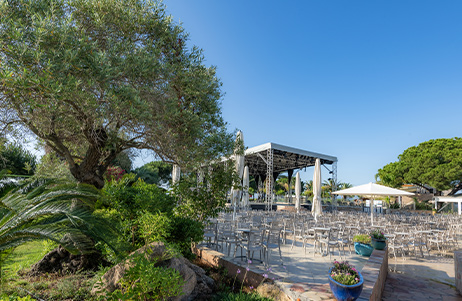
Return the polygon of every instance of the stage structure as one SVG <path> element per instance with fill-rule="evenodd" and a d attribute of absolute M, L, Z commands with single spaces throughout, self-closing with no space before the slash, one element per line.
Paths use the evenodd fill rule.
<path fill-rule="evenodd" d="M 267 178 L 266 185 L 266 189 L 265 202 L 267 210 L 271 210 L 273 202 L 273 193 L 274 181 L 280 173 L 288 171 L 289 184 L 295 170 L 299 170 L 315 165 L 316 158 L 320 159 L 322 165 L 329 171 L 329 178 L 333 179 L 333 184 L 337 183 L 337 158 L 333 156 L 307 151 L 278 144 L 274 143 L 267 143 L 265 144 L 250 148 L 245 151 L 244 165 L 248 166 L 249 174 L 255 178 L 256 183 L 259 187 Z M 333 187 L 334 192 L 337 187 Z M 288 195 L 291 195 L 290 190 Z"/>

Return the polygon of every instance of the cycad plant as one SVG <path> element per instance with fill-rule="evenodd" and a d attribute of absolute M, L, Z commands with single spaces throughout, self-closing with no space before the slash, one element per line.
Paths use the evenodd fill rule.
<path fill-rule="evenodd" d="M 96 241 L 101 241 L 110 245 L 112 230 L 103 220 L 98 219 L 92 215 L 93 205 L 99 193 L 97 189 L 89 185 L 64 183 L 56 180 L 42 179 L 29 180 L 22 182 L 8 181 L 4 179 L 0 183 L 0 253 L 31 240 L 44 239 L 52 240 L 60 244 L 70 252 L 75 254 L 93 252 Z"/>

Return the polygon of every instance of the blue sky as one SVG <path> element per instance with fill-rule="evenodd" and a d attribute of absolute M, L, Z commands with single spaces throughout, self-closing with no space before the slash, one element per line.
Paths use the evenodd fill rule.
<path fill-rule="evenodd" d="M 189 46 L 195 45 L 203 49 L 207 65 L 217 66 L 218 74 L 223 83 L 223 115 L 231 130 L 239 129 L 243 131 L 246 146 L 250 147 L 269 142 L 274 142 L 338 157 L 338 179 L 356 185 L 373 181 L 378 169 L 393 161 L 407 148 L 430 139 L 460 137 L 462 96 L 462 1 L 262 1 L 166 0 L 167 11 L 190 33 Z M 311 178 L 312 170 L 302 175 L 302 181 Z"/>

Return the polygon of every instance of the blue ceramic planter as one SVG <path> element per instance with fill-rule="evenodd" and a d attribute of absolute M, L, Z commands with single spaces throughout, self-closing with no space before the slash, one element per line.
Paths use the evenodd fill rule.
<path fill-rule="evenodd" d="M 359 243 L 360 242 L 355 242 L 354 245 L 354 247 L 356 254 L 369 257 L 372 253 L 374 249 L 371 245 L 367 244 Z"/>
<path fill-rule="evenodd" d="M 330 276 L 331 274 L 332 268 L 329 270 L 329 284 L 332 292 L 337 301 L 353 301 L 359 298 L 363 288 L 363 284 L 364 280 L 360 272 L 358 272 L 360 279 L 359 283 L 352 285 L 345 285 L 340 283 L 336 281 Z"/>
<path fill-rule="evenodd" d="M 371 238 L 371 246 L 375 249 L 379 250 L 383 250 L 386 246 L 386 240 L 378 240 L 374 238 Z"/>

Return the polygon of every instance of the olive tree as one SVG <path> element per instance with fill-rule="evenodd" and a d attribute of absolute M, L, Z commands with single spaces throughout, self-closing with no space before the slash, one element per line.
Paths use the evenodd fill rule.
<path fill-rule="evenodd" d="M 198 47 L 187 47 L 188 36 L 180 25 L 173 22 L 162 3 L 139 0 L 0 0 L 0 134 L 20 135 L 26 133 L 38 137 L 66 161 L 73 176 L 80 182 L 94 185 L 100 189 L 104 184 L 103 174 L 118 154 L 127 149 L 151 149 L 161 160 L 185 166 L 213 159 L 232 150 L 232 136 L 227 130 L 221 115 L 221 83 L 217 77 L 215 68 L 205 66 L 203 53 Z"/>

